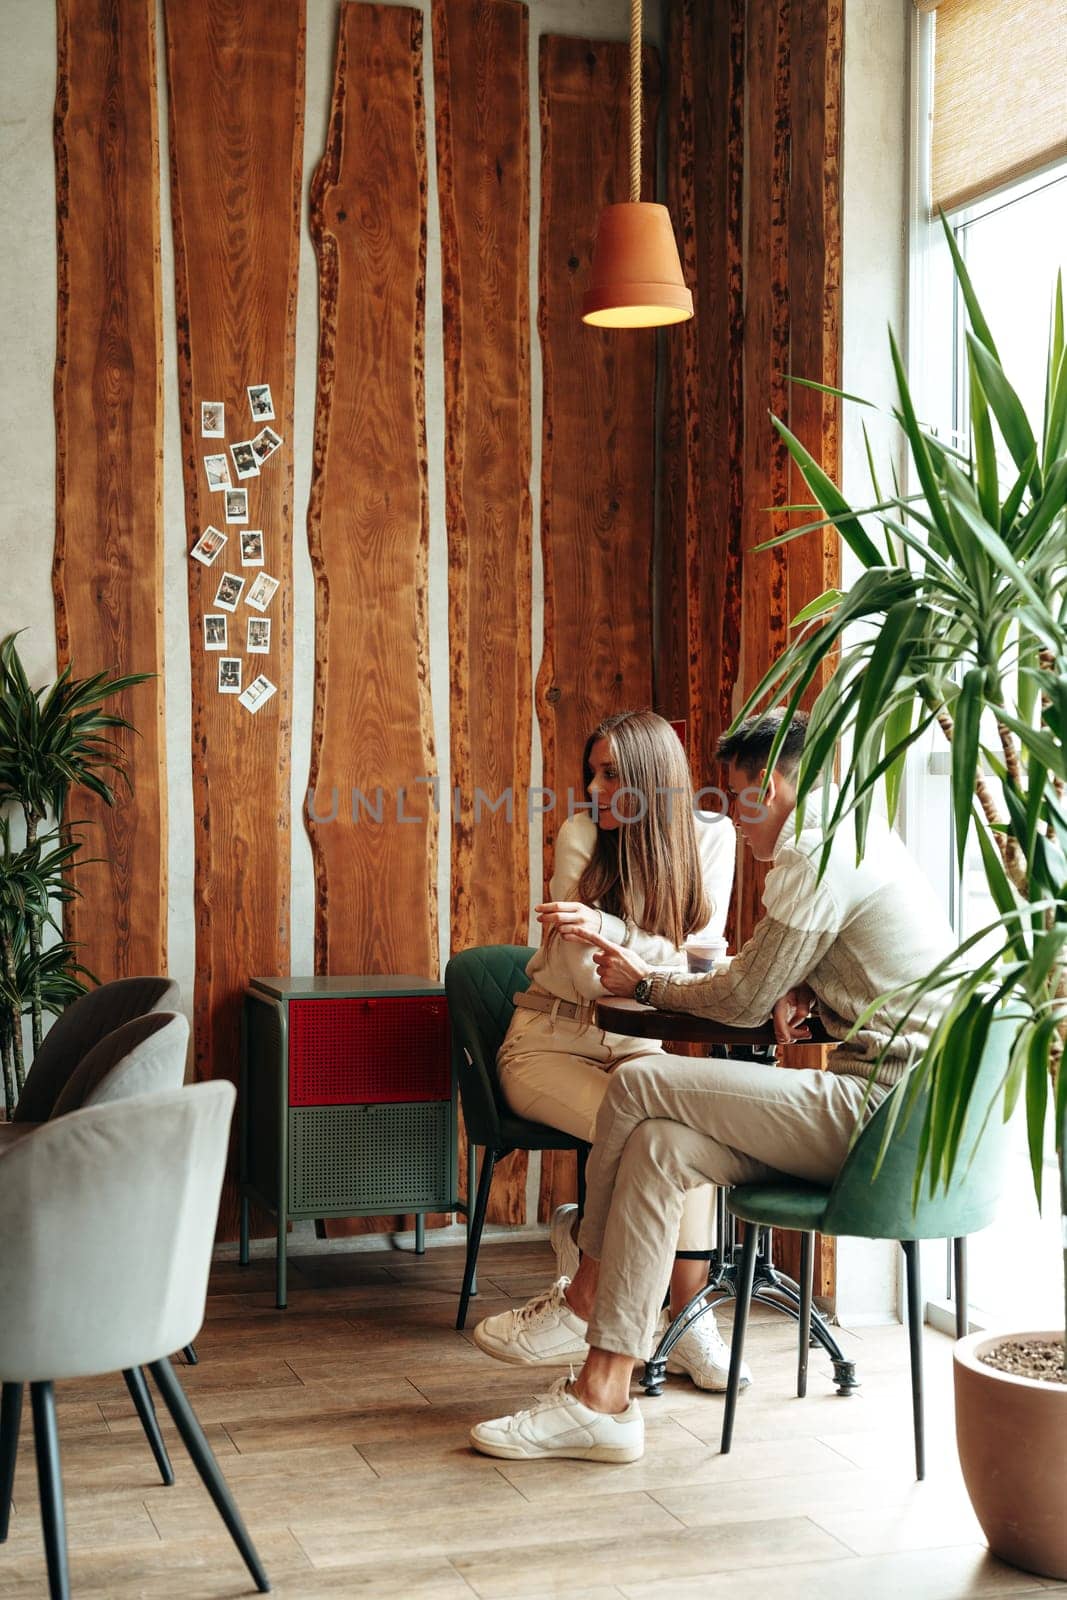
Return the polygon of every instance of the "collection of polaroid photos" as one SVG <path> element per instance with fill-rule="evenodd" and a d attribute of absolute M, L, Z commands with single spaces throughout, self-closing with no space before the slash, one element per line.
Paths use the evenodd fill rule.
<path fill-rule="evenodd" d="M 241 483 L 257 477 L 284 441 L 270 425 L 276 418 L 269 384 L 247 386 L 248 405 L 254 434 L 203 457 L 208 489 L 221 495 L 223 527 L 208 525 L 190 551 L 191 558 L 206 567 L 212 567 L 230 543 L 232 528 L 234 541 L 227 560 L 242 571 L 223 570 L 214 597 L 212 610 L 203 616 L 204 650 L 219 653 L 217 683 L 218 693 L 237 696 L 240 704 L 253 714 L 275 694 L 276 686 L 264 672 L 243 686 L 244 658 L 227 652 L 243 647 L 248 656 L 269 656 L 271 649 L 271 618 L 267 614 L 280 582 L 264 570 L 267 555 L 263 530 L 249 528 L 249 491 Z M 225 403 L 205 400 L 201 404 L 201 438 L 225 440 L 226 434 Z M 237 614 L 242 601 L 255 615 Z"/>

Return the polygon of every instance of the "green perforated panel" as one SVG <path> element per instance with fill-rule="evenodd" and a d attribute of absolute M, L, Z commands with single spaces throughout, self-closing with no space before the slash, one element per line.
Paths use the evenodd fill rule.
<path fill-rule="evenodd" d="M 422 1207 L 447 1209 L 452 1205 L 451 1104 L 447 1102 L 380 1105 L 330 1106 L 294 1109 L 289 1113 L 289 1208 L 292 1213 L 348 1209 L 372 1214 Z"/>

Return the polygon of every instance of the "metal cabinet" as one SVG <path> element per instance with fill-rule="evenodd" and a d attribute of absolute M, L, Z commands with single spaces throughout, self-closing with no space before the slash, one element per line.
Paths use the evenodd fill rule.
<path fill-rule="evenodd" d="M 239 1178 L 241 1210 L 240 1260 L 246 1264 L 249 1253 L 249 1206 L 254 1200 L 277 1218 L 277 1305 L 286 1306 L 286 1235 L 289 1220 L 405 1212 L 416 1214 L 416 1249 L 422 1252 L 425 1213 L 450 1210 L 456 1205 L 456 1109 L 447 1008 L 443 985 L 408 976 L 254 978 L 246 994 L 242 1026 Z"/>

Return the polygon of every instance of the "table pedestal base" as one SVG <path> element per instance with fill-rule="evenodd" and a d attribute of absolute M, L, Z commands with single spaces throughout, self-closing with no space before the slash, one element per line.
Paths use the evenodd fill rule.
<path fill-rule="evenodd" d="M 641 1382 L 648 1397 L 659 1396 L 664 1386 L 667 1358 L 680 1337 L 707 1312 L 737 1293 L 738 1266 L 735 1257 L 736 1246 L 731 1246 L 722 1252 L 712 1252 L 709 1280 L 706 1286 L 695 1295 L 672 1322 L 651 1357 L 646 1362 Z M 770 1230 L 761 1230 L 761 1243 L 756 1262 L 752 1300 L 780 1311 L 800 1322 L 801 1290 L 795 1282 L 776 1268 L 770 1258 Z M 811 1345 L 822 1347 L 831 1358 L 838 1395 L 847 1397 L 859 1384 L 853 1362 L 844 1357 L 824 1318 L 813 1307 L 811 1315 Z"/>

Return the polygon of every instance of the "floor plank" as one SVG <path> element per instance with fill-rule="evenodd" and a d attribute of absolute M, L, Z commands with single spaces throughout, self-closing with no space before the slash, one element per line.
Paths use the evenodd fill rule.
<path fill-rule="evenodd" d="M 953 1600 L 1002 1595 L 1031 1600 L 1065 1588 L 1005 1566 L 986 1552 L 963 1489 L 953 1443 L 950 1340 L 929 1331 L 925 1338 L 929 1478 L 914 1482 L 906 1337 L 899 1326 L 839 1334 L 863 1384 L 848 1400 L 835 1395 L 826 1358 L 813 1351 L 808 1399 L 794 1398 L 794 1325 L 764 1310 L 755 1311 L 747 1350 L 756 1380 L 740 1404 L 731 1455 L 717 1453 L 723 1401 L 673 1377 L 659 1398 L 642 1401 L 648 1437 L 645 1458 L 628 1466 L 491 1461 L 468 1447 L 470 1425 L 524 1405 L 546 1377 L 489 1362 L 454 1322 L 463 1251 L 449 1245 L 426 1252 L 346 1250 L 341 1241 L 330 1253 L 294 1258 L 289 1311 L 273 1308 L 270 1262 L 217 1263 L 195 1367 L 177 1367 L 282 1600 L 551 1600 L 766 1600 Z M 162 1422 L 178 1482 L 163 1488 L 120 1376 L 59 1384 L 58 1405 L 74 1594 L 86 1600 L 227 1600 L 250 1592 L 249 1579 L 168 1419 Z M 0 1600 L 34 1600 L 46 1591 L 29 1415 L 23 1422 L 9 1542 L 0 1550 Z M 471 1323 L 546 1282 L 552 1267 L 548 1246 L 528 1239 L 485 1245 Z"/>

